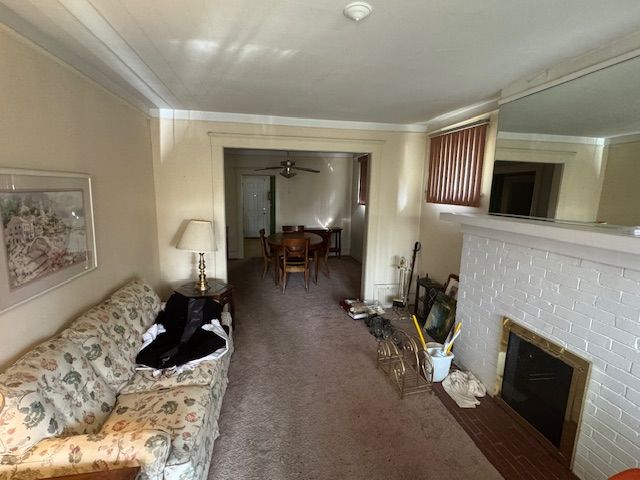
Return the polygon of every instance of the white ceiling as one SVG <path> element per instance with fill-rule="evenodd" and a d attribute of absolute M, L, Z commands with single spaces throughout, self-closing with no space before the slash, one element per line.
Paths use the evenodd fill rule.
<path fill-rule="evenodd" d="M 356 24 L 342 16 L 345 0 L 0 0 L 0 19 L 137 106 L 322 119 L 405 124 L 423 122 L 444 113 L 495 97 L 501 87 L 636 31 L 640 23 L 640 0 L 562 0 L 369 0 L 375 9 L 370 17 Z"/>

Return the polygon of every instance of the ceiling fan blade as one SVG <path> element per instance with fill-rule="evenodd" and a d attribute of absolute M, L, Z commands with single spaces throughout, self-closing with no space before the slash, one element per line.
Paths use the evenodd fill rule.
<path fill-rule="evenodd" d="M 299 170 L 311 172 L 316 173 L 320 173 L 320 171 L 318 170 L 313 169 L 304 167 L 292 166 L 292 168 Z"/>
<path fill-rule="evenodd" d="M 282 169 L 282 166 L 273 166 L 275 167 L 271 167 L 259 168 L 253 170 L 255 171 L 269 170 Z"/>

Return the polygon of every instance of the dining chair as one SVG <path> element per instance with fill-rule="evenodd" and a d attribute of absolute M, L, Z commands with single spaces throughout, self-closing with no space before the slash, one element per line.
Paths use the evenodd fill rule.
<path fill-rule="evenodd" d="M 259 229 L 262 252 L 262 254 L 264 265 L 262 279 L 265 276 L 273 259 L 274 253 L 270 253 L 270 248 L 267 242 L 265 229 Z M 277 272 L 274 272 L 274 281 L 277 285 Z"/>
<path fill-rule="evenodd" d="M 282 284 L 282 293 L 285 293 L 289 273 L 304 273 L 304 279 L 305 289 L 309 291 L 309 282 L 310 266 L 311 260 L 309 256 L 309 238 L 284 238 L 282 242 L 282 252 L 280 273 Z"/>
<path fill-rule="evenodd" d="M 286 233 L 297 232 L 304 232 L 306 226 L 302 225 L 283 225 L 282 227 L 282 231 Z"/>

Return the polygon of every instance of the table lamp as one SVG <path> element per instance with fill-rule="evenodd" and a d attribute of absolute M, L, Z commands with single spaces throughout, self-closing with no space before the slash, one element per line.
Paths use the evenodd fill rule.
<path fill-rule="evenodd" d="M 190 220 L 180 239 L 177 244 L 176 248 L 183 250 L 191 251 L 199 254 L 199 278 L 195 285 L 196 291 L 205 292 L 208 290 L 208 284 L 206 280 L 204 256 L 205 252 L 212 252 L 217 250 L 212 224 L 210 221 L 198 220 Z"/>

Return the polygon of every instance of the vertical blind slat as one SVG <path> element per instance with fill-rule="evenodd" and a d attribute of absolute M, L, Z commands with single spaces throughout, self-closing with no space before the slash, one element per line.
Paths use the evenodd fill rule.
<path fill-rule="evenodd" d="M 446 145 L 445 158 L 445 174 L 442 180 L 441 190 L 442 194 L 441 198 L 449 198 L 450 196 L 451 169 L 450 163 L 452 155 L 451 150 L 451 139 L 452 138 L 448 137 L 444 139 Z"/>
<path fill-rule="evenodd" d="M 480 201 L 482 168 L 486 139 L 487 123 L 452 132 L 431 138 L 426 198 L 426 202 L 474 206 L 479 206 Z"/>

